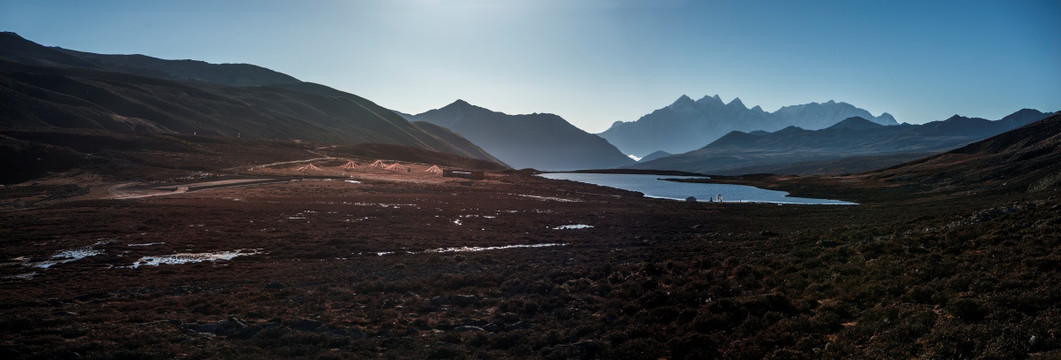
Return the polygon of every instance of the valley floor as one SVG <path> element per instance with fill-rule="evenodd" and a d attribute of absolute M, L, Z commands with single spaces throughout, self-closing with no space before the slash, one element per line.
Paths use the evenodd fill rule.
<path fill-rule="evenodd" d="M 998 194 L 989 196 L 943 195 L 922 196 L 900 189 L 864 187 L 835 196 L 863 204 L 843 207 L 697 203 L 641 198 L 639 194 L 518 174 L 494 174 L 482 181 L 434 177 L 410 171 L 405 175 L 365 175 L 356 182 L 310 178 L 234 187 L 188 188 L 157 196 L 123 199 L 109 191 L 80 191 L 65 200 L 3 210 L 0 222 L 0 353 L 5 358 L 628 358 L 827 359 L 868 358 L 1061 358 L 1061 202 L 1055 192 Z M 3 188 L 5 204 L 16 204 L 17 188 Z"/>

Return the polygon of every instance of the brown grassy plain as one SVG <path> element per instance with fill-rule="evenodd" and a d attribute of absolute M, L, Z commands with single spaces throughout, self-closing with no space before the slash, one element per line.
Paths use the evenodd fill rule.
<path fill-rule="evenodd" d="M 116 199 L 126 191 L 114 177 L 77 171 L 2 188 L 5 209 L 0 217 L 0 353 L 6 358 L 478 358 L 785 359 L 816 358 L 1056 358 L 1061 356 L 1061 251 L 1061 203 L 1056 186 L 1029 192 L 1029 183 L 1008 183 L 983 191 L 921 187 L 875 175 L 831 178 L 752 177 L 722 181 L 771 183 L 799 194 L 857 201 L 859 206 L 690 203 L 644 198 L 635 193 L 569 182 L 548 180 L 518 172 L 494 172 L 484 181 L 443 178 L 421 172 L 390 172 L 372 168 L 329 179 L 291 172 L 292 164 L 275 167 L 224 164 L 224 171 L 170 170 L 137 177 L 138 190 L 236 178 L 269 177 L 283 181 L 252 186 L 211 188 L 139 198 Z M 211 254 L 240 257 L 198 262 Z M 317 164 L 335 172 L 342 161 Z M 190 262 L 151 266 L 150 260 Z M 299 160 L 288 154 L 276 161 Z"/>

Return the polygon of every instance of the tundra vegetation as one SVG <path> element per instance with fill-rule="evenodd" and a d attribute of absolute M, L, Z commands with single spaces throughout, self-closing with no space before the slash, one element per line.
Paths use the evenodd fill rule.
<path fill-rule="evenodd" d="M 986 144 L 900 168 L 840 177 L 751 176 L 712 179 L 784 189 L 797 195 L 858 201 L 859 206 L 810 206 L 689 202 L 645 198 L 636 193 L 538 177 L 525 172 L 492 170 L 484 180 L 448 178 L 421 170 L 456 159 L 439 156 L 419 163 L 402 147 L 314 148 L 304 143 L 281 143 L 186 136 L 176 148 L 133 146 L 120 150 L 121 141 L 104 141 L 100 152 L 126 161 L 66 166 L 67 154 L 26 147 L 57 159 L 55 174 L 4 187 L 0 228 L 0 352 L 7 358 L 577 358 L 640 359 L 1048 358 L 1061 356 L 1061 292 L 1061 202 L 1058 197 L 1056 152 L 1037 150 L 1014 155 Z M 278 181 L 211 187 L 194 185 L 237 178 L 270 178 Z M 377 159 L 400 159 L 409 170 L 400 173 L 366 165 Z M 313 162 L 322 174 L 298 173 L 310 151 L 329 160 Z M 1021 161 L 996 161 L 988 153 L 1006 154 Z M 170 141 L 163 137 L 139 137 L 143 141 Z M 341 168 L 352 161 L 362 165 L 354 170 Z"/>

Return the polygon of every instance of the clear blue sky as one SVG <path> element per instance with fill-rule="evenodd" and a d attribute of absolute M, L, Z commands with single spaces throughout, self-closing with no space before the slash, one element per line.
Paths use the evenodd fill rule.
<path fill-rule="evenodd" d="M 694 98 L 718 94 L 727 102 L 738 96 L 748 106 L 760 105 L 769 112 L 786 105 L 834 99 L 865 108 L 875 115 L 888 111 L 901 122 L 922 123 L 958 114 L 996 119 L 1024 107 L 1056 112 L 1061 104 L 1061 1 L 906 1 L 888 0 L 792 1 L 594 0 L 436 0 L 58 1 L 0 0 L 0 30 L 13 31 L 41 44 L 99 53 L 137 53 L 170 59 L 192 58 L 218 63 L 252 63 L 362 96 L 390 108 L 414 114 L 443 106 L 459 98 L 490 109 L 511 113 L 551 112 L 590 132 L 604 131 L 613 121 L 632 121 L 686 94 Z"/>

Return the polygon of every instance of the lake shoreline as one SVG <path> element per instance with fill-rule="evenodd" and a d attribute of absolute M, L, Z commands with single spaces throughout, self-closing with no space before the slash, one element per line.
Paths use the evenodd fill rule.
<path fill-rule="evenodd" d="M 647 197 L 690 202 L 755 203 L 790 205 L 858 205 L 857 203 L 840 200 L 795 197 L 784 191 L 764 189 L 748 185 L 719 183 L 711 182 L 706 178 L 699 176 L 690 176 L 686 179 L 674 178 L 662 178 L 655 174 L 604 173 L 594 172 L 557 172 L 540 174 L 538 176 L 549 179 L 574 181 L 642 193 Z"/>

